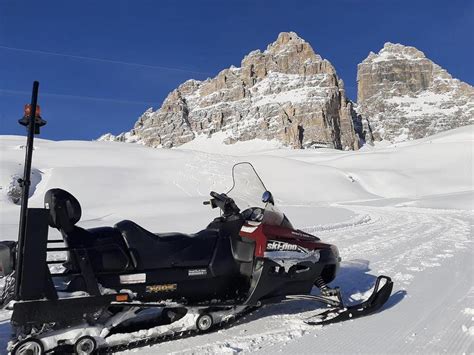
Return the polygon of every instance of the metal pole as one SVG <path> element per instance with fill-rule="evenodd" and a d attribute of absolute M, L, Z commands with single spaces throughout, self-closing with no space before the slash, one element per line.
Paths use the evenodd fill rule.
<path fill-rule="evenodd" d="M 22 189 L 21 206 L 19 227 L 18 244 L 17 253 L 16 272 L 15 295 L 15 300 L 20 300 L 20 293 L 22 277 L 23 261 L 23 248 L 27 225 L 27 215 L 29 192 L 31 180 L 30 179 L 32 159 L 33 147 L 35 128 L 37 102 L 39 83 L 38 81 L 34 81 L 33 85 L 31 103 L 31 112 L 28 123 L 28 131 L 24 169 L 24 173 L 23 178 L 20 182 Z"/>

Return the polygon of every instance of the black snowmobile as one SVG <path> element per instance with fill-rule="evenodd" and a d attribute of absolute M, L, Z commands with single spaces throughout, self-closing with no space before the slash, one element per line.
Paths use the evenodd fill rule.
<path fill-rule="evenodd" d="M 14 355 L 39 354 L 47 352 L 87 354 L 116 351 L 219 327 L 264 304 L 279 302 L 285 299 L 308 299 L 327 304 L 330 308 L 316 316 L 310 324 L 326 324 L 367 315 L 380 309 L 390 296 L 393 284 L 389 277 L 379 275 L 370 298 L 357 306 L 344 307 L 339 289 L 326 286 L 335 278 L 339 268 L 340 258 L 337 247 L 322 242 L 317 237 L 294 228 L 286 216 L 276 208 L 272 195 L 249 163 L 238 163 L 232 169 L 234 185 L 227 193 L 210 192 L 211 199 L 205 203 L 222 212 L 203 230 L 191 235 L 180 233 L 153 233 L 131 221 L 122 221 L 111 227 L 84 229 L 77 225 L 81 217 L 81 206 L 76 198 L 62 189 L 52 189 L 45 194 L 45 208 L 27 208 L 33 136 L 45 122 L 37 115 L 35 85 L 32 103 L 22 121 L 29 129 L 24 177 L 22 181 L 23 195 L 18 242 L 0 242 L 0 270 L 6 275 L 2 301 L 13 308 L 11 323 L 15 333 L 9 348 Z M 62 239 L 48 240 L 48 226 L 60 230 Z M 62 264 L 62 271 L 51 273 L 50 264 Z M 314 285 L 321 291 L 315 295 L 310 294 Z M 62 259 L 48 258 L 59 254 L 65 255 Z M 146 334 L 137 331 L 148 329 Z"/>

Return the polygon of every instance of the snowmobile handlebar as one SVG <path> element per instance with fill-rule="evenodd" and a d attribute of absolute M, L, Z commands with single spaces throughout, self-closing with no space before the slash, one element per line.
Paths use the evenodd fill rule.
<path fill-rule="evenodd" d="M 210 194 L 212 198 L 211 200 L 202 202 L 205 205 L 209 205 L 213 208 L 219 207 L 222 211 L 224 216 L 228 216 L 234 214 L 239 214 L 240 210 L 232 198 L 228 197 L 225 193 L 220 194 L 214 191 L 211 191 Z"/>

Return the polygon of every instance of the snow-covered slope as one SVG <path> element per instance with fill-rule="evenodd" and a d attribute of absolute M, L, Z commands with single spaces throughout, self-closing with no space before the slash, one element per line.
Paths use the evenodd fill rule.
<path fill-rule="evenodd" d="M 474 126 L 467 126 L 420 140 L 381 147 L 368 147 L 356 152 L 328 150 L 294 150 L 278 147 L 278 143 L 251 141 L 230 146 L 218 143 L 219 137 L 197 139 L 176 149 L 153 149 L 140 145 L 111 142 L 49 141 L 36 139 L 33 169 L 37 173 L 29 206 L 41 207 L 44 194 L 49 188 L 60 187 L 70 191 L 82 203 L 83 215 L 80 225 L 84 227 L 111 225 L 123 219 L 131 219 L 150 230 L 192 232 L 204 227 L 217 213 L 202 204 L 210 190 L 225 191 L 231 186 L 231 167 L 237 161 L 251 161 L 279 204 L 295 225 L 339 246 L 343 260 L 342 269 L 334 284 L 342 286 L 346 299 L 357 300 L 368 290 L 376 275 L 382 273 L 392 276 L 395 282 L 394 294 L 382 312 L 373 316 L 323 328 L 306 326 L 303 321 L 310 316 L 315 305 L 305 300 L 265 307 L 226 330 L 140 349 L 139 354 L 172 353 L 180 354 L 227 353 L 365 353 L 460 353 L 472 351 L 474 332 L 473 320 L 472 231 L 474 205 L 473 164 Z M 0 240 L 17 239 L 19 207 L 11 201 L 10 187 L 15 175 L 21 174 L 25 137 L 0 136 Z M 3 350 L 10 334 L 7 311 L 0 312 L 0 342 Z"/>

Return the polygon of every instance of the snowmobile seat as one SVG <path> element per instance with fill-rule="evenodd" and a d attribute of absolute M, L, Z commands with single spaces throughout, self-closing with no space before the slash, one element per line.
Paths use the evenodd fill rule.
<path fill-rule="evenodd" d="M 76 223 L 80 220 L 82 212 L 80 204 L 76 198 L 73 195 L 66 191 L 61 189 L 50 189 L 45 193 L 44 202 L 45 208 L 50 210 L 49 225 L 52 227 L 67 233 L 73 229 Z"/>
<path fill-rule="evenodd" d="M 169 233 L 156 234 L 148 231 L 132 221 L 125 220 L 116 224 L 115 228 L 120 231 L 127 245 L 136 269 L 141 270 L 176 267 L 202 267 L 206 266 L 210 263 L 214 250 L 218 235 L 218 230 L 206 229 L 195 234 Z"/>
<path fill-rule="evenodd" d="M 50 213 L 49 218 L 49 225 L 54 228 L 57 228 L 61 233 L 67 247 L 71 249 L 68 256 L 67 264 L 72 269 L 76 269 L 71 253 L 76 249 L 87 249 L 87 253 L 92 267 L 94 271 L 124 271 L 132 268 L 132 262 L 127 250 L 127 247 L 119 231 L 110 227 L 104 227 L 89 229 L 87 230 L 75 225 L 81 219 L 81 207 L 77 199 L 70 193 L 61 189 L 50 189 L 45 195 L 45 207 L 49 209 Z"/>

